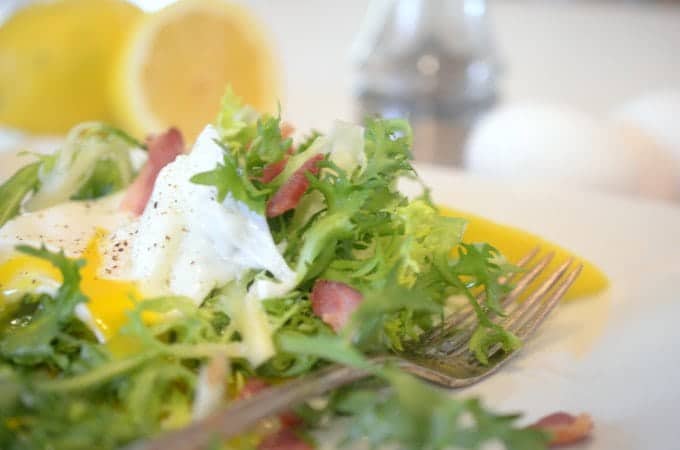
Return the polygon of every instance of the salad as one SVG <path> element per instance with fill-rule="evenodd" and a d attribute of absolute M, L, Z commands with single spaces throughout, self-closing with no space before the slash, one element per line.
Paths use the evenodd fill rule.
<path fill-rule="evenodd" d="M 302 376 L 332 362 L 351 363 L 378 352 L 398 352 L 443 319 L 453 296 L 473 301 L 480 322 L 468 345 L 480 361 L 486 361 L 488 349 L 499 343 L 508 351 L 521 345 L 515 336 L 489 320 L 489 313 L 502 313 L 499 300 L 507 290 L 497 279 L 515 270 L 490 244 L 464 242 L 465 220 L 441 216 L 425 190 L 423 196 L 410 200 L 395 188 L 400 177 L 418 178 L 410 162 L 411 130 L 404 120 L 368 119 L 363 127 L 337 121 L 326 135 L 315 132 L 294 142 L 291 128 L 278 116 L 260 115 L 228 91 L 215 123 L 207 126 L 188 152 L 177 129 L 154 135 L 142 142 L 107 124 L 87 123 L 74 127 L 57 153 L 37 156 L 0 187 L 0 447 L 5 450 L 34 449 L 114 449 L 189 424 L 232 402 L 279 382 Z M 551 436 L 539 427 L 519 427 L 517 415 L 501 415 L 487 410 L 478 399 L 458 398 L 389 367 L 379 367 L 374 378 L 332 392 L 325 401 L 305 404 L 234 440 L 213 443 L 213 449 L 315 449 L 315 431 L 336 418 L 344 418 L 347 440 L 364 439 L 373 447 L 389 445 L 409 449 L 480 448 L 490 442 L 501 442 L 507 449 L 544 449 Z M 483 305 L 470 293 L 485 290 Z"/>

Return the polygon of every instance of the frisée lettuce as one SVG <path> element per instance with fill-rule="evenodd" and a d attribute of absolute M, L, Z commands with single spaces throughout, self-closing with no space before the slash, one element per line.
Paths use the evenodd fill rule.
<path fill-rule="evenodd" d="M 520 340 L 490 320 L 490 314 L 504 314 L 499 300 L 510 289 L 497 280 L 514 270 L 490 244 L 465 242 L 465 220 L 442 217 L 426 196 L 410 200 L 396 188 L 401 177 L 418 178 L 410 162 L 411 129 L 405 120 L 368 119 L 362 127 L 338 122 L 326 136 L 316 132 L 298 144 L 288 136 L 279 116 L 259 115 L 228 91 L 214 126 L 222 157 L 214 168 L 191 176 L 192 184 L 215 187 L 218 202 L 231 201 L 260 218 L 293 276 L 284 283 L 266 269 L 247 268 L 225 284 L 215 288 L 200 302 L 185 297 L 165 296 L 137 301 L 120 333 L 103 344 L 73 315 L 74 304 L 89 301 L 79 290 L 79 262 L 41 249 L 21 248 L 56 264 L 63 273 L 63 285 L 55 295 L 24 296 L 13 310 L 0 316 L 0 449 L 114 449 L 186 424 L 239 397 L 253 379 L 275 382 L 304 375 L 332 362 L 368 369 L 374 378 L 332 392 L 325 405 L 302 405 L 296 409 L 295 432 L 312 439 L 320 418 L 350 417 L 347 440 L 366 438 L 371 446 L 393 445 L 406 449 L 482 448 L 489 441 L 499 441 L 512 450 L 537 450 L 545 447 L 546 435 L 517 426 L 517 415 L 498 415 L 486 410 L 478 399 L 459 399 L 387 366 L 369 365 L 366 355 L 401 351 L 441 321 L 451 296 L 465 297 L 474 308 L 479 323 L 468 345 L 479 361 L 486 362 L 490 347 L 517 348 Z M 135 175 L 125 158 L 132 141 L 111 136 L 87 171 L 76 165 L 61 165 L 50 179 L 50 162 L 22 169 L 14 178 L 37 180 L 8 200 L 0 199 L 0 210 L 16 214 L 23 197 L 38 189 L 25 206 L 30 208 L 70 199 L 88 185 L 72 182 L 94 176 L 120 189 Z M 340 286 L 357 301 L 344 322 L 329 322 L 318 299 L 320 282 Z M 256 430 L 235 441 L 213 443 L 215 449 L 262 449 L 263 436 Z M 271 215 L 270 204 L 292 190 L 291 208 Z M 95 168 L 103 159 L 117 168 L 116 177 Z M 89 187 L 87 195 L 105 195 L 105 189 Z M 216 380 L 207 375 L 213 367 L 221 367 Z"/>
<path fill-rule="evenodd" d="M 136 173 L 132 153 L 133 149 L 142 149 L 144 145 L 120 130 L 107 124 L 96 122 L 87 122 L 74 127 L 69 133 L 61 149 L 50 155 L 37 155 L 40 160 L 27 165 L 0 186 L 0 226 L 18 214 L 23 207 L 26 211 L 39 210 L 69 200 L 82 200 L 99 198 L 124 188 L 131 182 Z"/>

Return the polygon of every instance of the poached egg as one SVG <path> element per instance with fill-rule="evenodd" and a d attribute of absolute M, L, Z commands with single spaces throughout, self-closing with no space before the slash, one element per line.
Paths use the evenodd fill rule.
<path fill-rule="evenodd" d="M 13 247 L 19 244 L 42 245 L 53 251 L 63 250 L 67 256 L 85 259 L 86 264 L 81 270 L 81 289 L 90 301 L 78 306 L 76 314 L 102 342 L 115 335 L 126 320 L 126 314 L 139 299 L 173 295 L 186 296 L 199 305 L 213 289 L 239 279 L 249 270 L 268 271 L 274 279 L 260 279 L 235 308 L 236 313 L 249 327 L 243 338 L 248 358 L 257 365 L 274 353 L 267 321 L 259 301 L 273 294 L 283 295 L 295 286 L 297 276 L 287 265 L 273 239 L 265 218 L 229 195 L 219 202 L 217 188 L 196 184 L 190 181 L 195 174 L 211 170 L 224 160 L 223 149 L 217 144 L 218 132 L 209 125 L 199 137 L 190 153 L 179 156 L 159 173 L 150 199 L 142 215 L 136 218 L 120 210 L 121 194 L 89 202 L 67 202 L 36 212 L 22 214 L 5 224 L 0 231 L 0 302 L 9 302 L 26 292 L 55 293 L 61 282 L 61 274 L 46 261 L 16 252 Z"/>
<path fill-rule="evenodd" d="M 143 293 L 149 297 L 172 295 L 188 296 L 198 305 L 216 287 L 237 279 L 248 270 L 267 270 L 278 280 L 287 285 L 294 281 L 295 275 L 287 265 L 274 242 L 265 218 L 229 195 L 221 202 L 217 200 L 218 192 L 216 187 L 195 184 L 189 180 L 193 175 L 214 169 L 223 159 L 223 150 L 217 143 L 218 133 L 211 125 L 200 135 L 190 154 L 177 156 L 176 160 L 161 170 L 144 213 L 137 219 L 115 231 L 108 240 L 104 253 L 108 259 L 105 267 L 114 269 L 109 273 L 101 275 L 111 278 L 138 281 Z"/>
<path fill-rule="evenodd" d="M 115 227 L 131 220 L 130 216 L 118 210 L 121 196 L 116 195 L 93 201 L 64 203 L 37 212 L 25 213 L 8 222 L 0 230 L 0 308 L 20 299 L 26 293 L 45 293 L 54 296 L 62 281 L 61 273 L 49 261 L 14 251 L 16 245 L 24 244 L 36 247 L 43 245 L 51 251 L 63 251 L 68 257 L 84 259 L 85 264 L 81 269 L 80 289 L 89 299 L 88 303 L 78 305 L 75 315 L 87 325 L 100 341 L 105 341 L 116 333 L 125 320 L 125 312 L 133 307 L 134 303 L 141 295 L 135 283 L 109 280 L 98 275 L 105 262 L 99 248 L 106 234 L 106 227 Z"/>

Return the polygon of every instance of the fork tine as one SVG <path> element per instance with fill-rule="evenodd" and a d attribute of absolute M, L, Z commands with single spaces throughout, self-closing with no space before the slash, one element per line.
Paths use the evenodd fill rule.
<path fill-rule="evenodd" d="M 553 259 L 555 255 L 555 252 L 550 252 L 545 256 L 524 276 L 517 282 L 510 293 L 503 299 L 502 304 L 503 308 L 506 308 L 514 303 L 518 298 L 526 289 L 530 283 L 532 283 L 543 271 Z"/>
<path fill-rule="evenodd" d="M 523 327 L 517 331 L 517 334 L 520 339 L 525 339 L 531 336 L 536 330 L 545 320 L 563 297 L 566 292 L 569 288 L 573 284 L 583 268 L 582 264 L 579 265 L 569 273 L 565 279 L 560 282 L 549 298 L 543 301 L 541 307 Z"/>
<path fill-rule="evenodd" d="M 435 371 L 444 372 L 448 377 L 441 376 L 437 378 L 427 377 L 422 370 L 419 375 L 450 388 L 459 388 L 472 385 L 495 373 L 516 355 L 518 351 L 500 354 L 501 345 L 497 344 L 488 351 L 489 364 L 485 365 L 480 363 L 473 354 L 468 351 L 456 351 L 445 359 L 437 359 L 434 365 L 429 361 L 423 360 L 417 361 L 422 365 Z M 534 307 L 523 310 L 521 314 L 522 324 L 518 321 L 517 312 L 513 314 L 513 322 L 519 338 L 525 340 L 530 337 L 551 313 L 569 288 L 572 286 L 582 269 L 581 263 L 568 273 L 566 268 L 570 266 L 569 261 L 564 264 L 538 288 L 544 293 L 535 297 L 531 303 Z"/>
<path fill-rule="evenodd" d="M 529 262 L 540 252 L 541 248 L 541 247 L 537 245 L 525 255 L 514 264 L 520 267 L 523 267 Z"/>
<path fill-rule="evenodd" d="M 541 248 L 540 246 L 536 246 L 525 255 L 516 262 L 515 265 L 523 269 L 530 261 L 534 259 L 539 252 Z M 512 274 L 508 277 L 503 277 L 498 280 L 503 284 L 507 283 L 512 277 Z"/>
<path fill-rule="evenodd" d="M 550 252 L 541 259 L 530 271 L 525 273 L 515 285 L 513 289 L 502 301 L 502 307 L 506 308 L 513 303 L 544 270 L 554 257 L 554 253 Z M 470 325 L 466 330 L 448 341 L 446 347 L 450 349 L 447 353 L 453 355 L 459 354 L 467 351 L 467 346 L 462 345 L 469 341 L 474 331 L 473 325 L 476 323 L 476 316 L 470 314 L 464 323 Z M 495 321 L 500 321 L 500 318 Z M 461 326 L 463 323 L 459 323 Z"/>
<path fill-rule="evenodd" d="M 561 265 L 555 272 L 534 291 L 529 298 L 516 308 L 506 320 L 502 327 L 515 334 L 522 340 L 527 339 L 549 315 L 572 284 L 581 271 L 581 264 L 564 278 L 563 277 L 572 263 L 572 257 Z M 488 358 L 492 357 L 501 350 L 502 346 L 498 344 L 489 349 Z"/>
<path fill-rule="evenodd" d="M 571 258 L 566 261 L 546 280 L 532 292 L 530 296 L 522 302 L 516 305 L 514 309 L 508 313 L 507 318 L 503 321 L 502 326 L 506 329 L 513 332 L 517 329 L 524 323 L 523 319 L 527 318 L 527 313 L 537 305 L 538 305 L 543 297 L 559 280 L 572 262 Z"/>
<path fill-rule="evenodd" d="M 550 252 L 530 271 L 526 273 L 522 273 L 522 272 L 499 278 L 499 283 L 504 285 L 521 274 L 522 274 L 517 284 L 513 287 L 513 291 L 518 290 L 518 296 L 523 288 L 517 288 L 521 283 L 522 287 L 531 282 L 542 268 L 536 268 L 539 266 L 543 265 L 546 259 L 545 265 L 547 265 L 555 254 Z M 537 246 L 518 261 L 515 265 L 522 269 L 540 252 L 540 246 Z M 502 307 L 505 308 L 515 300 L 516 294 L 513 298 L 512 292 L 502 300 Z M 482 302 L 486 297 L 486 293 L 482 292 L 477 298 L 478 302 Z M 473 308 L 470 306 L 470 314 L 474 312 Z"/>
<path fill-rule="evenodd" d="M 425 336 L 421 338 L 421 342 L 429 342 L 439 337 L 444 333 L 465 323 L 470 322 L 470 319 L 476 319 L 472 306 L 469 303 L 459 311 L 448 317 L 437 327 Z M 524 274 L 517 284 L 524 283 L 522 287 L 534 280 L 540 270 L 550 262 L 548 258 L 552 258 L 552 252 L 545 257 L 530 271 Z M 522 257 L 515 265 L 523 269 L 540 251 L 540 246 L 536 246 L 527 254 Z M 513 277 L 511 276 L 499 280 L 503 284 L 507 283 Z M 482 302 L 486 294 L 482 293 L 476 297 L 478 301 Z M 503 307 L 505 308 L 513 299 L 508 300 L 504 299 Z M 513 293 L 517 288 L 515 286 Z"/>
<path fill-rule="evenodd" d="M 508 304 L 514 300 L 529 283 L 534 280 L 539 273 L 550 261 L 555 254 L 551 252 L 546 255 L 537 265 L 528 272 L 524 273 L 513 288 L 513 289 L 503 301 L 508 303 Z M 456 314 L 455 319 L 457 320 L 452 320 L 452 327 L 459 325 L 474 315 L 474 309 L 470 306 L 465 315 Z M 536 247 L 515 264 L 522 269 L 526 264 L 532 260 L 535 255 L 539 252 L 540 247 Z M 483 291 L 477 298 L 478 301 L 483 301 L 485 297 L 485 293 Z M 509 281 L 508 277 L 503 277 L 501 281 L 504 285 Z"/>

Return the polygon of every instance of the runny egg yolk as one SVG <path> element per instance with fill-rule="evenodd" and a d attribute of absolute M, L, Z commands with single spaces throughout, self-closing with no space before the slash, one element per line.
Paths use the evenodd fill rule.
<path fill-rule="evenodd" d="M 99 243 L 106 234 L 104 230 L 98 229 L 80 256 L 86 263 L 80 270 L 81 279 L 80 290 L 89 299 L 85 305 L 90 317 L 85 322 L 90 328 L 95 327 L 92 331 L 101 339 L 107 340 L 116 334 L 127 319 L 126 312 L 130 311 L 141 296 L 134 283 L 103 279 L 97 275 L 103 260 L 99 250 Z M 10 302 L 25 292 L 54 292 L 62 281 L 61 273 L 47 261 L 33 256 L 17 253 L 0 265 L 0 311 L 4 309 L 2 305 Z"/>

